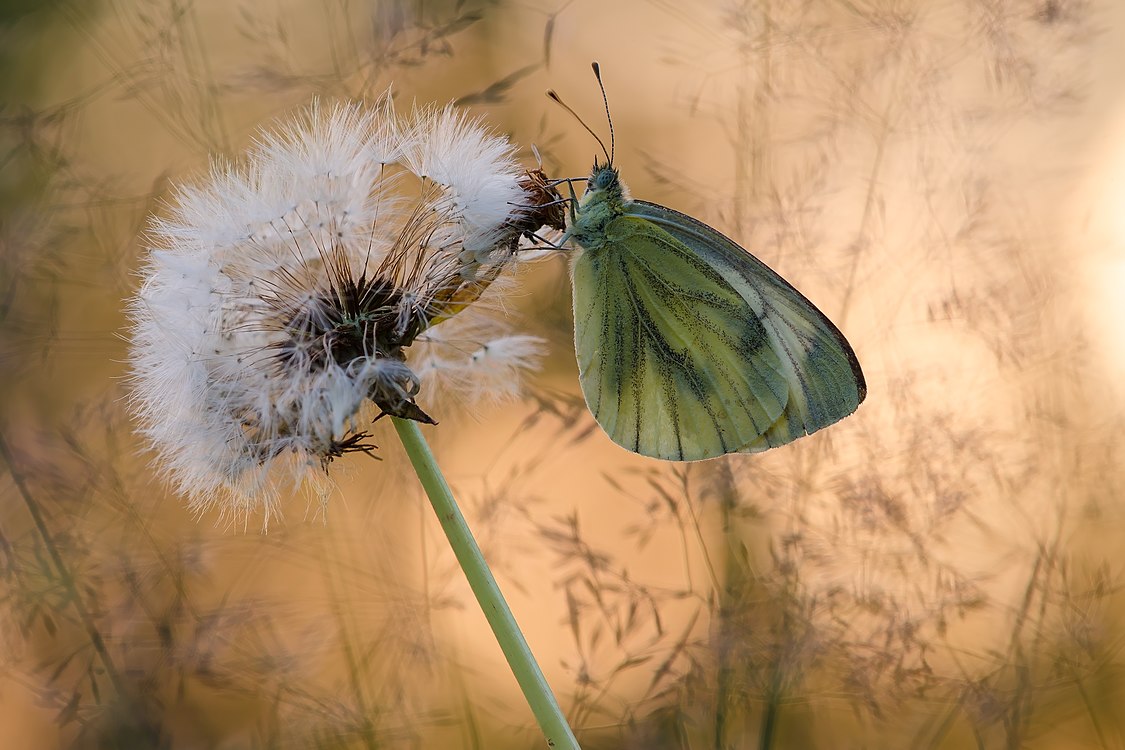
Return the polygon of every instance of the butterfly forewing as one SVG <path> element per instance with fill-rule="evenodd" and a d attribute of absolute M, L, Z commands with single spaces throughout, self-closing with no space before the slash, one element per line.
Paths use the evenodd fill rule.
<path fill-rule="evenodd" d="M 614 441 L 632 451 L 662 459 L 699 460 L 738 451 L 760 440 L 784 418 L 790 391 L 790 366 L 762 318 L 764 305 L 741 289 L 741 276 L 733 285 L 725 277 L 727 269 L 716 266 L 659 225 L 644 218 L 626 215 L 615 218 L 605 226 L 605 245 L 577 256 L 573 270 L 577 354 L 583 391 L 592 413 Z"/>
<path fill-rule="evenodd" d="M 692 253 L 703 264 L 711 268 L 730 285 L 754 312 L 758 325 L 763 325 L 773 349 L 778 355 L 788 390 L 784 411 L 769 428 L 740 447 L 740 452 L 754 452 L 785 444 L 836 422 L 854 412 L 866 395 L 865 381 L 854 352 L 839 330 L 812 303 L 765 264 L 722 234 L 686 215 L 652 203 L 633 201 L 626 206 L 626 216 L 659 226 Z"/>

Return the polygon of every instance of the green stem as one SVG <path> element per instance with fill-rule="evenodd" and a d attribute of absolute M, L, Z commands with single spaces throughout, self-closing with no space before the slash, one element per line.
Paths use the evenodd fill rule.
<path fill-rule="evenodd" d="M 547 740 L 548 747 L 580 750 L 578 743 L 538 665 L 503 596 L 416 422 L 392 417 L 392 421 L 437 515 L 451 546 L 538 723 Z"/>

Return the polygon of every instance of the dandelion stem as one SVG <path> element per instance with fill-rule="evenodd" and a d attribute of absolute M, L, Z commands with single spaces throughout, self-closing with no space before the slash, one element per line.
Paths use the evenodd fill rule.
<path fill-rule="evenodd" d="M 546 738 L 549 747 L 579 750 L 579 745 L 538 665 L 503 596 L 416 422 L 392 417 L 394 425 L 436 513 L 453 550 L 535 717 Z"/>

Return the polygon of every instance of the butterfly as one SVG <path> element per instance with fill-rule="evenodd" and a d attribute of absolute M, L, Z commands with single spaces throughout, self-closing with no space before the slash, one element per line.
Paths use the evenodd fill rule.
<path fill-rule="evenodd" d="M 664 460 L 693 461 L 734 453 L 759 452 L 788 443 L 833 424 L 854 412 L 866 396 L 866 383 L 854 351 L 837 327 L 786 280 L 722 233 L 681 212 L 646 201 L 630 200 L 613 162 L 612 122 L 610 147 L 603 162 L 596 160 L 581 200 L 571 192 L 570 220 L 561 242 L 577 246 L 572 261 L 575 345 L 582 391 L 590 411 L 613 442 L 636 453 Z M 605 100 L 599 66 L 593 67 Z"/>

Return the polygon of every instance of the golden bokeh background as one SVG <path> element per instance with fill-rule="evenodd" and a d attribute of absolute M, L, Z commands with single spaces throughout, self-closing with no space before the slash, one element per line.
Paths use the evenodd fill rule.
<path fill-rule="evenodd" d="M 522 401 L 472 410 L 443 403 L 428 437 L 584 748 L 1125 748 L 1122 455 L 1125 348 L 1125 6 L 1115 0 L 917 0 L 557 3 L 306 0 L 59 0 L 2 5 L 0 127 L 0 449 L 0 747 L 343 748 L 527 748 L 543 743 L 391 430 L 376 431 L 382 462 L 354 455 L 331 466 L 339 488 L 326 509 L 294 496 L 268 534 L 188 514 L 156 479 L 128 422 L 123 301 L 136 287 L 147 216 L 162 209 L 176 183 L 201 178 L 211 157 L 236 158 L 260 128 L 317 98 L 373 100 L 391 85 L 399 103 L 457 101 L 512 138 L 530 167 L 535 143 L 551 176 L 585 176 L 598 146 L 544 91 L 552 87 L 599 133 L 607 132 L 589 61 L 601 61 L 613 113 L 617 164 L 634 195 L 689 212 L 734 237 L 798 286 L 846 332 L 864 366 L 870 394 L 855 416 L 812 437 L 762 455 L 675 466 L 631 455 L 611 444 L 583 408 L 574 364 L 565 258 L 545 259 L 527 270 L 509 306 L 527 331 L 549 339 L 552 352 Z"/>

